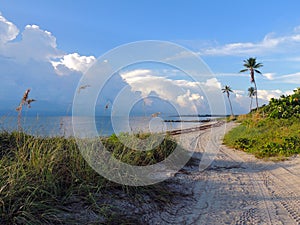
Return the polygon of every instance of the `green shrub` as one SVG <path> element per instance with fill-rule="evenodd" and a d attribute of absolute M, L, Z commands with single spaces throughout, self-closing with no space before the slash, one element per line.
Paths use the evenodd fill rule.
<path fill-rule="evenodd" d="M 258 157 L 262 158 L 269 157 L 286 157 L 291 155 L 300 153 L 300 122 L 298 118 L 293 117 L 286 119 L 260 118 L 252 117 L 248 116 L 240 125 L 233 129 L 225 135 L 224 139 L 224 143 L 229 146 L 238 149 L 248 152 L 252 153 Z"/>
<path fill-rule="evenodd" d="M 237 138 L 239 139 L 235 140 L 235 144 L 236 148 L 243 149 L 241 150 L 246 150 L 252 148 L 254 143 L 255 143 L 255 140 L 252 140 L 248 138 Z"/>
<path fill-rule="evenodd" d="M 294 90 L 294 94 L 286 96 L 282 96 L 278 99 L 276 99 L 272 98 L 267 106 L 261 107 L 260 111 L 265 113 L 271 118 L 288 118 L 293 117 L 300 118 L 300 88 L 298 88 Z"/>

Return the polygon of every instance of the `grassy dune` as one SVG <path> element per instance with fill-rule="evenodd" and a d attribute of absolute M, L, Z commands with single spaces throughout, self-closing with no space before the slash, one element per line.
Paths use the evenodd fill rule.
<path fill-rule="evenodd" d="M 109 220 L 112 215 L 107 214 L 107 205 L 99 205 L 93 196 L 98 193 L 114 188 L 118 188 L 130 190 L 129 188 L 110 182 L 99 175 L 86 163 L 76 145 L 75 139 L 61 137 L 47 138 L 36 137 L 20 132 L 2 132 L 0 135 L 0 224 L 71 224 L 61 216 L 68 210 L 67 207 L 75 196 L 81 200 L 86 207 L 93 210 L 93 212 Z M 162 143 L 147 153 L 130 149 L 119 142 L 115 135 L 103 140 L 107 147 L 115 157 L 125 162 L 130 162 L 135 165 L 148 165 L 163 160 L 177 145 L 167 136 Z M 139 188 L 131 188 L 135 193 Z M 115 221 L 119 217 L 115 215 Z"/>
<path fill-rule="evenodd" d="M 278 99 L 271 99 L 269 104 L 260 108 L 258 112 L 253 112 L 247 115 L 243 115 L 238 117 L 237 121 L 241 123 L 238 127 L 235 128 L 225 135 L 224 142 L 226 145 L 251 153 L 260 158 L 267 158 L 282 159 L 291 155 L 300 153 L 300 89 L 298 88 L 292 95 L 286 96 L 282 96 Z"/>
<path fill-rule="evenodd" d="M 253 154 L 259 158 L 265 158 L 274 157 L 278 159 L 284 158 L 292 155 L 300 153 L 300 123 L 298 118 L 280 119 L 260 118 L 256 116 L 251 117 L 245 116 L 247 117 L 239 117 L 238 120 L 242 124 L 235 128 L 225 135 L 224 142 L 228 146 L 248 152 Z"/>

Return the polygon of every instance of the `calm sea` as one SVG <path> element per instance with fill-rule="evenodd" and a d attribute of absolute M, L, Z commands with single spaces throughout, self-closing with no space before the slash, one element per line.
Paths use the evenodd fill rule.
<path fill-rule="evenodd" d="M 114 133 L 125 132 L 132 132 L 136 133 L 141 132 L 159 132 L 190 127 L 199 126 L 202 122 L 195 122 L 195 120 L 203 120 L 207 118 L 203 117 L 200 118 L 196 117 L 178 117 L 167 116 L 160 118 L 138 116 L 126 118 L 124 117 L 114 117 L 113 123 L 110 116 L 98 116 L 94 119 L 99 136 L 108 136 Z M 22 117 L 21 126 L 24 131 L 33 135 L 46 136 L 73 136 L 72 116 L 25 116 L 27 117 Z M 18 125 L 18 121 L 17 117 L 4 117 L 0 117 L 0 129 L 3 130 L 10 131 L 17 130 Z M 83 129 L 90 126 L 91 120 L 87 120 L 84 118 L 76 118 L 77 123 L 80 123 Z M 184 120 L 186 122 L 178 122 L 180 120 Z M 175 119 L 176 122 L 169 122 Z M 165 123 L 165 120 L 170 121 Z"/>

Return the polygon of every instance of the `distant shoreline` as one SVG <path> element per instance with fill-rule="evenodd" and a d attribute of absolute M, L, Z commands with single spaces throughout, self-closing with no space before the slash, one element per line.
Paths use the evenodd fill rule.
<path fill-rule="evenodd" d="M 178 123 L 182 122 L 186 123 L 191 122 L 191 123 L 200 122 L 198 123 L 205 122 L 210 122 L 213 120 L 209 119 L 204 119 L 202 120 L 164 120 L 164 122 L 166 122 L 171 123 L 169 122 L 174 123 L 172 122 Z"/>
<path fill-rule="evenodd" d="M 210 117 L 223 118 L 230 117 L 230 115 L 226 115 L 210 114 L 202 114 L 204 115 L 199 114 L 197 115 L 173 115 L 169 117 Z"/>

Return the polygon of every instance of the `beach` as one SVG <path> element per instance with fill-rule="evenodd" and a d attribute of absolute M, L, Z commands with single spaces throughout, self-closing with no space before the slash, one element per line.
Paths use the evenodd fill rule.
<path fill-rule="evenodd" d="M 74 183 L 69 189 L 70 194 L 61 199 L 56 194 L 52 195 L 57 198 L 55 207 L 60 209 L 52 215 L 67 224 L 179 224 L 290 224 L 300 225 L 300 159 L 299 155 L 295 155 L 284 161 L 273 162 L 256 158 L 250 154 L 227 147 L 222 144 L 225 133 L 238 125 L 238 123 L 221 120 L 217 120 L 204 123 L 196 127 L 192 126 L 169 131 L 169 136 L 185 149 L 190 152 L 191 158 L 179 171 L 163 168 L 159 171 L 152 171 L 148 176 L 153 177 L 167 174 L 167 180 L 147 186 L 136 187 L 123 185 L 99 178 L 88 180 L 90 175 L 96 176 L 92 170 L 82 164 L 78 167 L 71 167 L 66 161 L 59 171 L 67 168 L 71 169 L 73 173 L 87 171 L 83 177 L 82 183 L 89 181 L 96 186 L 92 188 L 82 188 Z M 64 151 L 71 160 L 79 160 L 79 152 L 72 152 L 71 142 L 67 145 L 71 148 L 69 153 Z M 66 171 L 63 175 L 58 177 L 55 181 L 65 180 L 68 176 L 72 178 Z M 51 142 L 56 150 L 55 144 L 61 140 L 65 143 L 64 139 L 58 138 Z M 51 150 L 51 157 L 56 154 L 55 151 Z M 18 191 L 14 188 L 12 195 Z M 48 159 L 46 156 L 41 159 Z M 44 166 L 49 166 L 47 162 Z M 46 152 L 47 146 L 44 146 Z M 39 153 L 36 149 L 34 152 Z"/>
<path fill-rule="evenodd" d="M 196 152 L 190 162 L 166 181 L 158 184 L 149 191 L 142 191 L 137 195 L 133 196 L 121 190 L 115 190 L 109 193 L 99 195 L 98 204 L 109 204 L 112 209 L 120 215 L 119 220 L 130 221 L 137 224 L 290 224 L 300 224 L 300 218 L 300 157 L 296 156 L 282 162 L 263 161 L 243 152 L 228 148 L 222 144 L 224 125 L 227 132 L 237 124 L 232 123 L 224 123 L 219 126 L 196 132 L 185 133 L 183 138 L 186 144 L 196 143 Z M 213 141 L 209 146 L 220 147 L 214 160 L 210 166 L 204 170 L 199 171 L 199 163 L 209 141 Z M 83 221 L 102 221 L 102 217 L 91 213 L 92 211 L 88 209 L 83 210 L 75 204 L 71 215 Z M 164 194 L 159 190 L 162 186 L 168 193 Z"/>
<path fill-rule="evenodd" d="M 298 156 L 283 162 L 271 162 L 263 161 L 243 152 L 228 148 L 222 145 L 222 126 L 226 126 L 227 131 L 237 124 L 232 123 L 228 123 L 218 127 L 214 127 L 212 131 L 206 129 L 198 138 L 198 151 L 201 152 L 205 151 L 205 147 L 211 135 L 216 147 L 221 146 L 215 159 L 211 165 L 204 171 L 199 171 L 197 163 L 185 167 L 180 171 L 171 179 L 175 188 L 180 189 L 181 195 L 186 196 L 179 201 L 175 199 L 160 212 L 156 211 L 144 218 L 150 224 L 300 224 L 300 157 Z M 191 140 L 196 137 L 193 132 L 186 134 L 186 140 Z"/>

